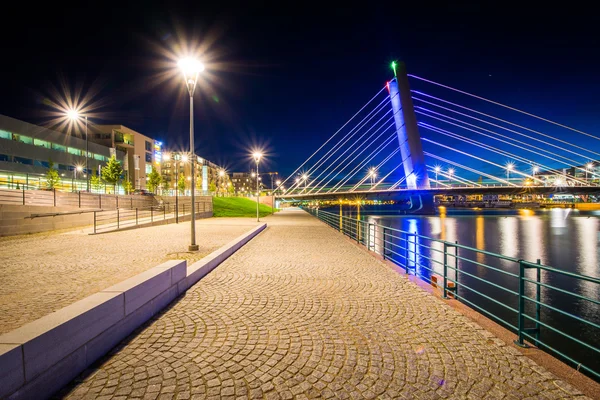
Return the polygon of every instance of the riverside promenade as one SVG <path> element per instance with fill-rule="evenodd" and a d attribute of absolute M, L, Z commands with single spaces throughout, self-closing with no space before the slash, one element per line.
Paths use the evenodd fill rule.
<path fill-rule="evenodd" d="M 531 399 L 586 398 L 579 391 L 550 373 L 460 313 L 305 212 L 290 210 L 266 218 L 269 227 L 223 263 L 61 392 L 56 396 L 72 399 L 94 398 L 195 399 L 239 398 L 268 399 L 344 398 L 469 399 Z"/>

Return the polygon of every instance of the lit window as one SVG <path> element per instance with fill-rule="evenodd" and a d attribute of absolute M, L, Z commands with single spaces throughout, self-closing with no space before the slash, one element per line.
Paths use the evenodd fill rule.
<path fill-rule="evenodd" d="M 67 147 L 65 146 L 53 143 L 52 144 L 52 149 L 59 151 L 65 152 L 67 151 Z"/>
<path fill-rule="evenodd" d="M 47 148 L 50 149 L 51 147 L 50 143 L 46 141 L 35 138 L 34 139 L 34 145 Z"/>
<path fill-rule="evenodd" d="M 33 144 L 33 139 L 30 137 L 17 134 L 14 134 L 13 132 L 13 140 L 23 143 L 28 144 Z"/>
<path fill-rule="evenodd" d="M 145 160 L 146 162 L 150 162 L 151 164 L 152 160 L 152 154 L 150 153 L 146 153 L 145 156 Z"/>
<path fill-rule="evenodd" d="M 6 131 L 0 130 L 0 138 L 3 139 L 9 139 L 9 141 L 12 137 L 11 133 Z"/>
<path fill-rule="evenodd" d="M 105 160 L 104 159 L 104 156 L 99 154 L 93 154 L 94 159 L 101 161 Z"/>
<path fill-rule="evenodd" d="M 68 147 L 67 150 L 68 153 L 71 154 L 75 155 L 80 156 L 82 155 L 82 151 L 78 149 L 72 147 Z"/>

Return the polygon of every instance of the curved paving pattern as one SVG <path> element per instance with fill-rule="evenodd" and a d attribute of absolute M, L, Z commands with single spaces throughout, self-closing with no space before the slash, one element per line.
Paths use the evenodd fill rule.
<path fill-rule="evenodd" d="M 349 242 L 339 234 L 302 212 L 287 211 L 268 219 L 268 228 L 172 304 L 168 310 L 134 334 L 87 374 L 81 377 L 59 395 L 72 399 L 87 398 L 119 398 L 172 399 L 207 398 L 304 399 L 308 398 L 505 399 L 528 399 L 585 398 L 577 390 L 561 381 L 486 331 Z"/>
<path fill-rule="evenodd" d="M 91 236 L 81 230 L 58 233 L 46 233 L 0 238 L 0 334 L 12 330 L 155 266 L 169 259 L 185 259 L 189 262 L 196 261 L 247 231 L 257 223 L 247 219 L 209 219 L 197 221 L 197 235 L 200 251 L 188 253 L 190 223 L 186 223 L 158 226 Z"/>

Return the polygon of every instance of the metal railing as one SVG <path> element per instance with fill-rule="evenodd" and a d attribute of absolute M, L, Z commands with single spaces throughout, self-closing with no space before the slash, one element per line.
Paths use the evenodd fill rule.
<path fill-rule="evenodd" d="M 572 365 L 596 380 L 600 380 L 600 278 L 573 273 L 542 264 L 539 260 L 532 262 L 418 234 L 312 208 L 304 209 L 333 228 L 397 265 L 404 268 L 406 273 L 414 275 L 440 288 L 444 299 L 451 297 L 472 307 L 516 334 L 515 344 L 527 347 L 526 341 Z"/>
<path fill-rule="evenodd" d="M 94 211 L 94 221 L 93 230 L 94 234 L 107 232 L 121 229 L 150 224 L 155 222 L 172 220 L 177 224 L 182 217 L 191 215 L 191 203 L 178 202 L 180 203 L 165 203 L 160 206 L 155 206 L 129 209 L 127 208 L 118 208 L 114 210 L 110 210 Z M 212 204 L 205 201 L 195 202 L 196 215 L 210 211 L 212 211 Z"/>

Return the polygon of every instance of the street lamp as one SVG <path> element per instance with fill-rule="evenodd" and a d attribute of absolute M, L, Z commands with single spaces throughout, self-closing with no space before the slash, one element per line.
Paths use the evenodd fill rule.
<path fill-rule="evenodd" d="M 434 169 L 436 178 L 435 177 L 436 183 L 436 188 L 440 187 L 438 186 L 439 184 L 438 179 L 438 175 L 441 170 L 441 167 L 436 165 Z"/>
<path fill-rule="evenodd" d="M 259 152 L 253 152 L 253 157 L 256 163 L 256 178 L 257 198 L 257 206 L 256 210 L 257 216 L 257 222 L 260 222 L 259 215 L 259 202 L 260 198 L 259 183 L 259 163 L 262 156 L 263 155 Z"/>
<path fill-rule="evenodd" d="M 513 169 L 514 171 L 515 164 L 512 162 L 508 162 L 505 167 L 506 167 L 506 170 L 507 182 L 510 183 L 509 178 L 510 180 L 510 173 Z"/>
<path fill-rule="evenodd" d="M 371 187 L 373 188 L 374 182 L 374 178 L 376 178 L 377 174 L 376 175 L 376 170 L 375 168 L 371 168 L 369 172 L 369 175 L 371 183 Z"/>
<path fill-rule="evenodd" d="M 82 172 L 83 168 L 81 165 L 77 165 L 74 169 L 74 179 L 76 182 L 77 178 L 77 172 Z"/>
<path fill-rule="evenodd" d="M 450 187 L 452 187 L 452 177 L 455 171 L 454 168 L 450 168 L 449 167 L 448 172 Z"/>
<path fill-rule="evenodd" d="M 307 186 L 308 175 L 307 174 L 303 174 L 302 176 L 302 180 L 304 180 L 304 192 L 306 192 Z"/>
<path fill-rule="evenodd" d="M 178 60 L 178 67 L 182 70 L 184 79 L 190 98 L 190 138 L 191 178 L 191 243 L 189 247 L 189 251 L 195 251 L 199 249 L 198 245 L 196 244 L 195 225 L 195 220 L 196 216 L 195 211 L 195 171 L 194 160 L 195 156 L 193 114 L 193 96 L 197 83 L 199 73 L 204 70 L 204 65 L 195 58 L 189 57 Z"/>
<path fill-rule="evenodd" d="M 81 117 L 76 109 L 71 109 L 66 112 L 67 117 L 73 121 L 79 120 L 82 117 L 84 118 L 85 122 L 85 138 L 86 142 L 85 159 L 85 169 L 87 175 L 88 163 L 88 119 L 87 115 Z M 89 179 L 86 179 L 86 190 L 88 193 L 90 189 L 89 186 Z"/>
<path fill-rule="evenodd" d="M 592 164 L 594 163 L 590 162 L 586 164 L 586 182 L 588 179 L 588 170 L 592 170 L 594 165 Z"/>

